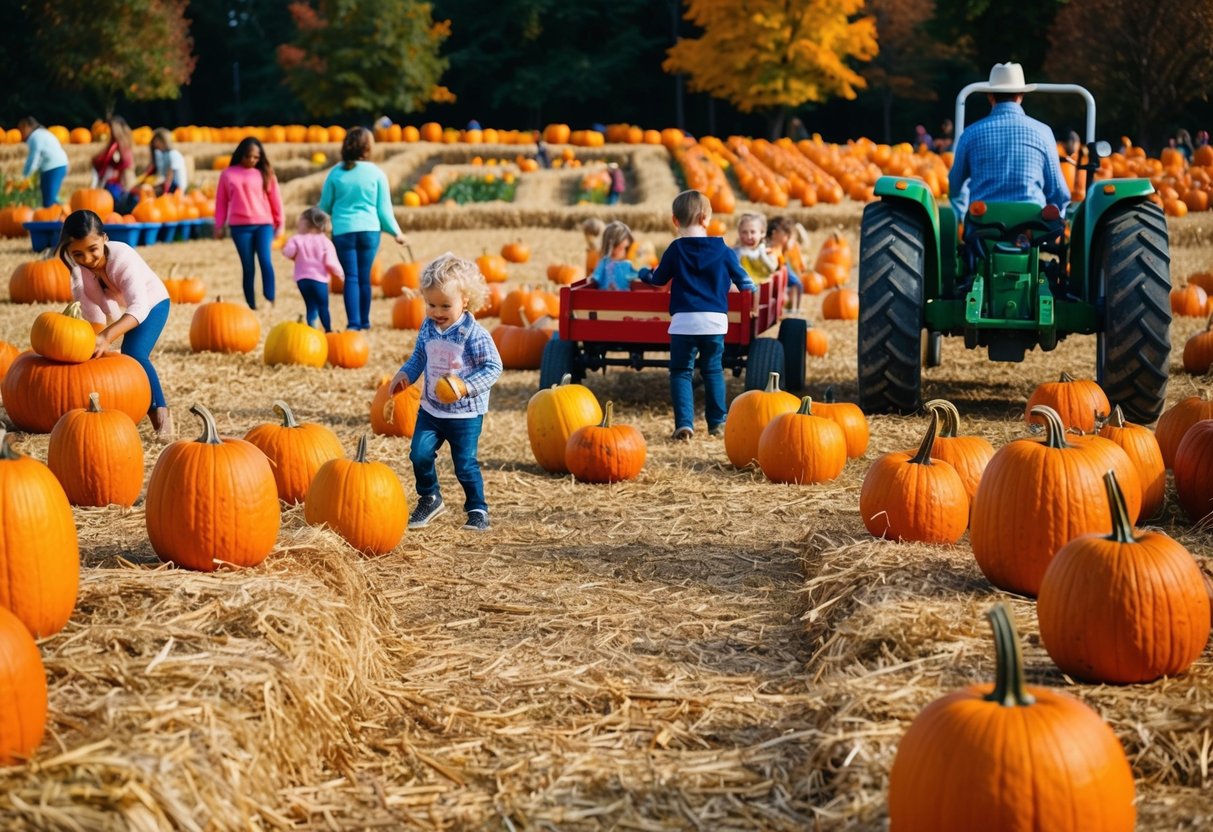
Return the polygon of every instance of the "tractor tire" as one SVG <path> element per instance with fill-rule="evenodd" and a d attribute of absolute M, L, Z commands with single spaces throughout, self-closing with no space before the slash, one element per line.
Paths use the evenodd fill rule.
<path fill-rule="evenodd" d="M 577 363 L 577 348 L 574 342 L 553 338 L 547 344 L 542 355 L 539 378 L 539 389 L 544 390 L 560 383 L 566 374 L 572 376 L 572 382 L 579 383 L 583 380 L 584 374 Z"/>
<path fill-rule="evenodd" d="M 781 320 L 778 336 L 778 340 L 783 348 L 785 374 L 782 378 L 783 389 L 800 395 L 805 387 L 808 321 L 802 318 L 785 318 Z"/>
<path fill-rule="evenodd" d="M 1169 237 L 1165 216 L 1159 207 L 1148 201 L 1112 210 L 1106 221 L 1099 245 L 1093 253 L 1098 268 L 1099 290 L 1102 294 L 1104 313 L 1103 329 L 1097 335 L 1097 379 L 1112 405 L 1120 405 L 1127 419 L 1142 424 L 1152 423 L 1160 416 L 1165 404 L 1171 346 L 1169 329 L 1172 318 L 1170 303 Z"/>
<path fill-rule="evenodd" d="M 868 204 L 864 210 L 860 236 L 858 348 L 858 382 L 860 407 L 867 413 L 897 412 L 906 413 L 916 411 L 921 403 L 923 296 L 926 236 L 921 220 L 908 207 L 893 202 L 881 201 Z"/>
<path fill-rule="evenodd" d="M 777 339 L 761 337 L 754 340 L 749 346 L 744 377 L 745 391 L 765 389 L 771 372 L 779 373 L 781 380 L 785 378 L 785 355 L 783 346 Z"/>

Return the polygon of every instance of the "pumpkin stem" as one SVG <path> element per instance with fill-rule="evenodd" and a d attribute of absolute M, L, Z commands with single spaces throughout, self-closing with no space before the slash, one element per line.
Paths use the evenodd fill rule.
<path fill-rule="evenodd" d="M 908 461 L 913 464 L 932 465 L 931 455 L 936 437 L 936 432 L 939 420 L 937 411 L 933 409 L 931 411 L 930 423 L 916 455 Z"/>
<path fill-rule="evenodd" d="M 959 434 L 959 411 L 952 402 L 942 399 L 936 399 L 924 403 L 927 410 L 938 411 L 941 415 L 941 423 L 938 429 L 938 436 L 945 438 L 956 438 Z"/>
<path fill-rule="evenodd" d="M 563 386 L 568 385 L 572 383 L 572 379 L 571 374 L 565 372 L 562 376 L 560 381 L 558 385 L 552 385 L 553 389 L 558 386 Z"/>
<path fill-rule="evenodd" d="M 367 439 L 366 433 L 364 432 L 360 434 L 354 461 L 358 463 L 366 463 Z"/>
<path fill-rule="evenodd" d="M 96 392 L 91 392 L 88 397 L 89 403 L 87 409 L 90 412 L 97 413 L 102 412 L 99 399 L 99 394 Z"/>
<path fill-rule="evenodd" d="M 608 401 L 604 409 L 604 416 L 602 421 L 599 427 L 608 428 L 612 427 L 613 413 L 613 401 Z"/>
<path fill-rule="evenodd" d="M 525 308 L 519 307 L 519 316 L 523 326 L 530 329 L 531 323 L 528 317 Z"/>
<path fill-rule="evenodd" d="M 780 374 L 777 372 L 770 372 L 767 385 L 764 392 L 779 392 L 780 390 L 779 384 L 780 378 Z"/>
<path fill-rule="evenodd" d="M 283 427 L 292 428 L 300 427 L 290 407 L 285 401 L 277 400 L 273 404 L 273 411 L 279 415 L 282 420 Z"/>
<path fill-rule="evenodd" d="M 1075 381 L 1075 378 L 1067 371 L 1061 371 L 1059 382 L 1063 383 L 1067 383 Z"/>
<path fill-rule="evenodd" d="M 1061 449 L 1073 447 L 1066 442 L 1065 435 L 1066 429 L 1057 411 L 1046 405 L 1035 405 L 1030 409 L 1030 414 L 1040 416 L 1045 422 L 1045 445 L 1050 448 Z"/>
<path fill-rule="evenodd" d="M 1126 424 L 1121 406 L 1115 405 L 1112 413 L 1105 423 L 1117 428 L 1124 428 Z"/>
<path fill-rule="evenodd" d="M 1137 540 L 1133 535 L 1134 530 L 1120 486 L 1113 470 L 1108 470 L 1103 477 L 1112 519 L 1112 532 L 1106 539 L 1119 543 L 1133 543 Z"/>
<path fill-rule="evenodd" d="M 986 613 L 994 634 L 996 657 L 996 676 L 994 690 L 983 699 L 1008 707 L 1032 705 L 1036 700 L 1026 689 L 1023 667 L 1022 650 L 1010 610 L 1001 601 Z"/>
<path fill-rule="evenodd" d="M 3 427 L 0 427 L 0 460 L 6 460 L 11 461 L 19 459 L 23 456 L 12 447 L 12 438 Z"/>
<path fill-rule="evenodd" d="M 73 301 L 66 306 L 62 314 L 73 319 L 82 319 L 82 314 L 80 302 L 76 301 Z"/>
<path fill-rule="evenodd" d="M 813 415 L 811 410 L 812 400 L 810 396 L 804 396 L 801 400 L 800 406 L 797 411 L 798 414 L 803 415 Z"/>
<path fill-rule="evenodd" d="M 196 404 L 190 407 L 190 412 L 202 419 L 203 423 L 203 432 L 197 441 L 205 444 L 220 445 L 222 441 L 218 434 L 216 426 L 212 414 L 204 405 Z"/>

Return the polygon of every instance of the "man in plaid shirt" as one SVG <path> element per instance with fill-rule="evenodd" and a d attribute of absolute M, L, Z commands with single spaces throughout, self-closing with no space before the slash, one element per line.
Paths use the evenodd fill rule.
<path fill-rule="evenodd" d="M 1015 63 L 995 64 L 991 71 L 989 85 L 994 90 L 987 94 L 992 107 L 991 114 L 965 129 L 955 144 L 953 164 L 949 174 L 950 201 L 958 220 L 962 222 L 971 201 L 1032 202 L 1041 205 L 1055 204 L 1063 215 L 1070 201 L 1070 192 L 1063 178 L 1055 138 L 1047 125 L 1026 115 L 1022 107 L 1023 95 L 1035 89 L 1035 85 L 1025 84 L 1021 65 Z"/>

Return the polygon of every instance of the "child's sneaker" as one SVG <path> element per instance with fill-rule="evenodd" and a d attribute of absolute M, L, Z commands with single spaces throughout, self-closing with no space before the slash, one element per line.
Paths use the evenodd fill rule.
<path fill-rule="evenodd" d="M 440 495 L 425 495 L 419 497 L 416 505 L 410 515 L 408 525 L 409 530 L 425 527 L 433 519 L 445 511 L 445 506 Z"/>
<path fill-rule="evenodd" d="M 467 521 L 462 528 L 466 530 L 479 531 L 487 531 L 491 528 L 487 511 L 478 509 L 473 509 L 468 512 Z"/>
<path fill-rule="evenodd" d="M 685 427 L 679 427 L 673 433 L 671 439 L 678 442 L 685 441 L 689 441 L 693 435 L 693 429 Z"/>
<path fill-rule="evenodd" d="M 708 428 L 708 434 L 713 437 L 718 437 L 723 436 L 725 427 L 723 423 L 711 426 Z"/>

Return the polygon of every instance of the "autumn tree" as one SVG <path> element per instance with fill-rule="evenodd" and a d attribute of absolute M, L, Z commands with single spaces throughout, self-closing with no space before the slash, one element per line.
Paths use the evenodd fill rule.
<path fill-rule="evenodd" d="M 898 100 L 935 101 L 939 97 L 932 83 L 940 61 L 954 52 L 951 47 L 933 41 L 925 27 L 935 13 L 936 0 L 868 0 L 867 7 L 876 23 L 879 52 L 862 71 L 870 92 L 879 98 L 881 105 L 884 142 L 892 142 L 892 113 L 894 103 Z"/>
<path fill-rule="evenodd" d="M 726 100 L 743 112 L 767 112 L 772 135 L 781 133 L 786 116 L 794 107 L 835 97 L 853 99 L 866 84 L 864 78 L 848 64 L 848 60 L 869 61 L 878 53 L 875 22 L 870 16 L 856 17 L 864 10 L 864 0 L 749 0 L 741 3 L 730 0 L 687 0 L 686 18 L 704 31 L 699 38 L 681 38 L 669 51 L 663 67 L 666 71 L 686 73 L 691 91 L 702 91 Z"/>
<path fill-rule="evenodd" d="M 340 114 L 374 115 L 386 112 L 412 113 L 435 101 L 453 101 L 452 93 L 438 83 L 449 62 L 438 51 L 450 32 L 450 21 L 434 21 L 430 3 L 413 0 L 314 0 L 310 2 L 292 2 L 289 7 L 298 33 L 294 41 L 278 46 L 278 59 L 285 71 L 287 84 L 314 117 L 334 117 Z"/>
<path fill-rule="evenodd" d="M 1147 14 L 1140 5 L 1121 0 L 1086 0 L 1065 5 L 1050 34 L 1046 68 L 1053 79 L 1081 84 L 1094 92 L 1102 114 L 1133 124 L 1135 142 L 1145 146 L 1162 137 L 1159 128 L 1181 114 L 1187 104 L 1205 98 L 1213 81 L 1213 0 L 1158 0 Z"/>
<path fill-rule="evenodd" d="M 187 0 L 44 0 L 28 4 L 27 15 L 34 25 L 34 39 L 42 59 L 64 88 L 89 91 L 97 96 L 107 116 L 112 114 L 119 96 L 132 100 L 176 99 L 182 86 L 189 81 L 195 64 L 186 12 Z"/>

